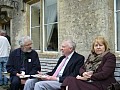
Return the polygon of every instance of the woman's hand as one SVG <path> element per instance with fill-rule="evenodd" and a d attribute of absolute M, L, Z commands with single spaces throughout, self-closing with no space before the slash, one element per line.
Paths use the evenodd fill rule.
<path fill-rule="evenodd" d="M 88 79 L 91 78 L 92 74 L 93 76 L 93 71 L 87 71 L 89 72 L 84 72 L 83 74 L 83 78 L 84 77 Z"/>
<path fill-rule="evenodd" d="M 87 80 L 87 78 L 77 75 L 76 79 L 85 80 Z"/>

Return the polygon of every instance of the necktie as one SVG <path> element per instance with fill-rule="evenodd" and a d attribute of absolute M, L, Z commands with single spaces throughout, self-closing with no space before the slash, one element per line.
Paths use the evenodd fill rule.
<path fill-rule="evenodd" d="M 66 60 L 69 58 L 67 56 L 66 58 L 62 60 L 62 61 L 57 68 L 54 74 L 52 75 L 56 77 L 64 65 Z"/>

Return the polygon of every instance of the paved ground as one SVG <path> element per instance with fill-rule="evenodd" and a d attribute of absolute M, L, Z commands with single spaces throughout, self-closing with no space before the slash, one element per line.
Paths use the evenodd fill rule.
<path fill-rule="evenodd" d="M 5 90 L 7 89 L 3 89 L 0 85 L 0 90 Z"/>
<path fill-rule="evenodd" d="M 8 86 L 0 86 L 0 90 L 8 90 Z"/>

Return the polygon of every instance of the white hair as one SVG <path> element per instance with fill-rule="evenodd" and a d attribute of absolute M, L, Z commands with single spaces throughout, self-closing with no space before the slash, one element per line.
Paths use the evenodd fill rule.
<path fill-rule="evenodd" d="M 64 42 L 67 42 L 69 46 L 70 47 L 71 47 L 74 51 L 76 47 L 76 43 L 73 41 L 69 39 L 65 39 L 67 40 L 64 40 Z"/>
<path fill-rule="evenodd" d="M 21 37 L 19 41 L 19 45 L 22 46 L 26 43 L 25 42 L 30 40 L 31 41 L 32 41 L 30 37 L 28 36 L 23 36 L 25 37 Z"/>

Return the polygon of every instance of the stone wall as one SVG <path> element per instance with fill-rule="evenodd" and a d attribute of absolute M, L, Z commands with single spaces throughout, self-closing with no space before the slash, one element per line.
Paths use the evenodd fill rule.
<path fill-rule="evenodd" d="M 12 49 L 18 48 L 19 47 L 18 42 L 19 38 L 25 35 L 27 35 L 27 31 L 26 24 L 27 26 L 26 19 L 26 14 L 27 13 L 23 12 L 23 0 L 1 0 L 0 3 L 1 12 L 2 11 L 7 11 L 8 16 L 11 20 L 10 21 L 10 33 L 11 39 Z"/>
<path fill-rule="evenodd" d="M 112 51 L 113 53 L 115 49 L 114 42 L 115 44 L 114 31 L 114 18 L 113 13 L 114 15 L 113 8 L 113 0 L 58 0 L 58 16 L 59 36 L 58 41 L 59 45 L 60 45 L 63 39 L 70 38 L 76 42 L 77 46 L 76 51 L 77 49 L 77 52 L 82 54 L 86 56 L 84 57 L 87 57 L 90 51 L 91 47 L 92 40 L 97 36 L 100 35 L 102 35 L 106 37 L 109 43 L 109 44 Z M 28 11 L 24 12 L 21 11 L 22 6 L 22 2 L 19 6 L 19 10 L 15 12 L 14 13 L 14 17 L 12 20 L 12 31 L 13 29 L 12 35 L 16 36 L 12 40 L 16 42 L 13 46 L 16 46 L 13 48 L 17 48 L 18 46 L 18 39 L 23 35 L 27 35 L 29 30 L 28 26 L 29 24 L 27 16 L 29 14 Z M 56 58 L 60 56 L 60 52 L 59 50 L 58 54 L 53 54 L 53 53 L 49 55 L 49 53 L 39 53 L 39 56 L 47 58 L 53 58 L 57 57 Z M 61 46 L 57 47 L 59 48 Z M 20 0 L 19 2 L 21 2 Z"/>
<path fill-rule="evenodd" d="M 1 23 L 0 25 L 0 29 L 2 29 Z"/>
<path fill-rule="evenodd" d="M 114 32 L 115 34 L 114 25 L 114 10 L 113 12 L 114 7 L 113 4 L 114 6 L 113 0 L 57 0 L 58 4 L 58 31 L 59 35 L 58 42 L 58 48 L 60 48 L 61 43 L 63 39 L 71 38 L 72 40 L 76 42 L 77 46 L 76 50 L 77 52 L 83 54 L 86 58 L 90 52 L 92 41 L 96 36 L 101 35 L 105 36 L 107 39 L 112 52 L 115 52 L 115 39 Z M 14 10 L 13 14 L 13 18 L 11 20 L 11 33 L 12 45 L 13 49 L 19 47 L 18 42 L 19 38 L 24 35 L 29 35 L 30 26 L 29 14 L 30 16 L 29 8 L 26 8 L 30 6 L 27 3 L 24 8 L 25 9 L 23 12 L 23 5 L 22 0 L 15 0 L 19 2 L 18 9 L 19 10 Z M 49 58 L 58 58 L 60 55 L 60 51 L 57 52 L 59 53 L 47 53 L 39 52 L 39 55 L 42 59 L 42 57 Z M 5 0 L 8 1 L 10 0 Z"/>
<path fill-rule="evenodd" d="M 59 42 L 66 38 L 70 38 L 74 40 L 77 44 L 77 50 L 80 54 L 81 53 L 86 56 L 89 53 L 92 41 L 96 36 L 101 35 L 105 36 L 109 42 L 111 50 L 114 52 L 114 45 L 115 41 L 114 34 L 114 24 L 113 17 L 114 19 L 113 12 L 113 0 L 59 0 L 58 5 L 59 25 Z"/>
<path fill-rule="evenodd" d="M 14 10 L 13 14 L 13 18 L 11 20 L 11 32 L 12 30 L 11 36 L 13 36 L 11 39 L 13 40 L 11 41 L 15 43 L 12 43 L 12 48 L 14 49 L 19 47 L 18 42 L 19 38 L 23 36 L 28 34 L 27 31 L 28 31 L 27 29 L 27 25 L 26 21 L 27 23 L 26 16 L 26 12 L 22 11 L 23 9 L 23 5 L 22 0 L 17 0 L 19 4 L 18 6 L 18 10 Z"/>

